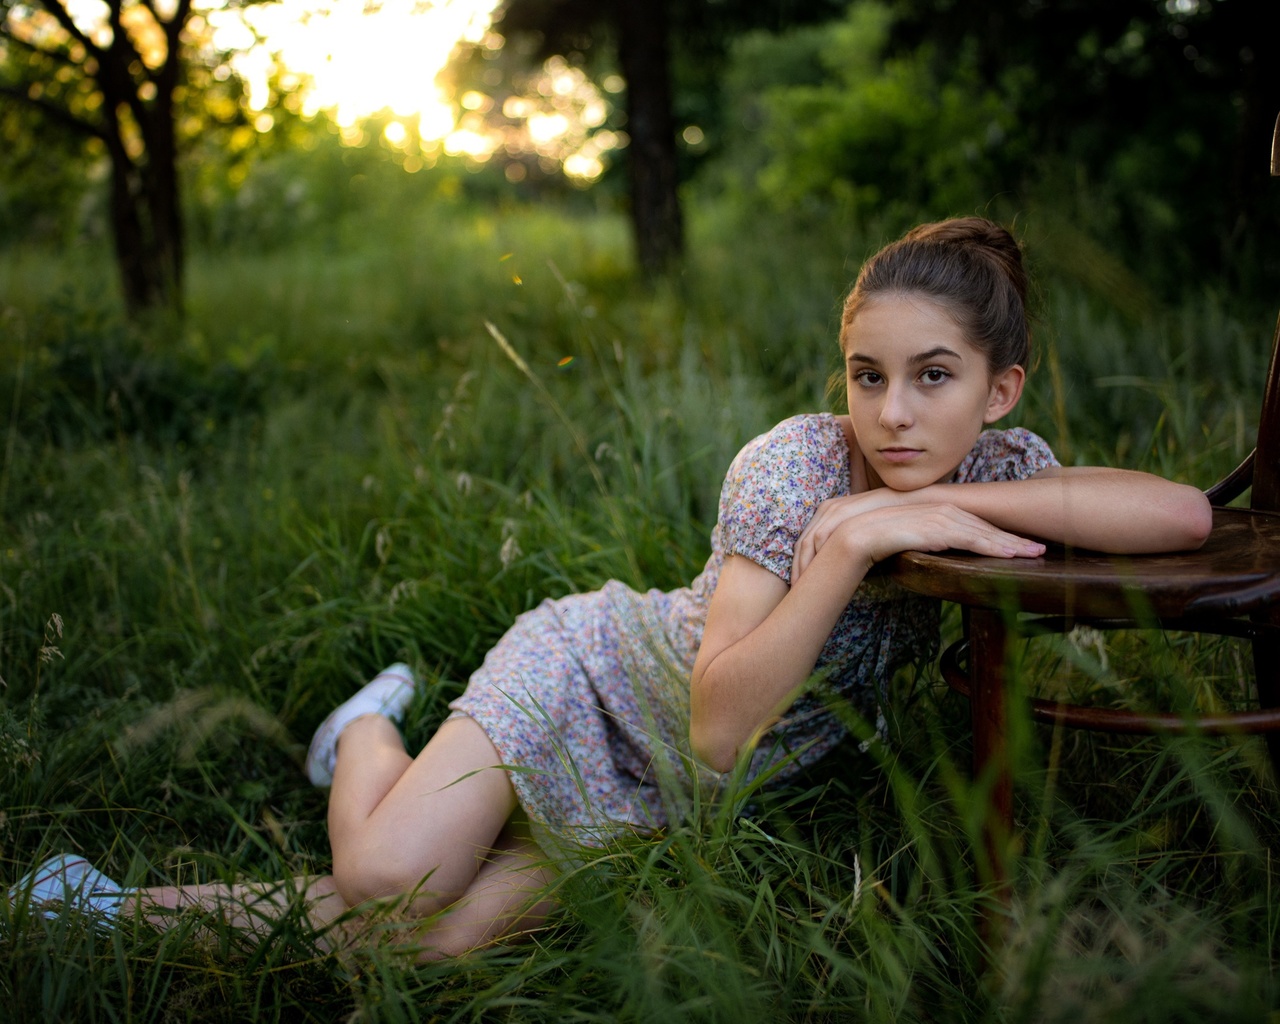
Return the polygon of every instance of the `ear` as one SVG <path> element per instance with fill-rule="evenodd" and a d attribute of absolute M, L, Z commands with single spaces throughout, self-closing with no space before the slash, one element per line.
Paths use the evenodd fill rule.
<path fill-rule="evenodd" d="M 983 422 L 988 424 L 996 422 L 1012 410 L 1020 399 L 1026 379 L 1025 369 L 1020 365 L 1015 365 L 992 378 L 988 403 L 984 416 Z"/>

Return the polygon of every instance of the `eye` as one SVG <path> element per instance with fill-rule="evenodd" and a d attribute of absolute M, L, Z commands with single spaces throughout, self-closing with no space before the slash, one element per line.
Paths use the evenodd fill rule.
<path fill-rule="evenodd" d="M 883 378 L 881 374 L 876 371 L 869 369 L 863 369 L 853 373 L 853 380 L 857 382 L 860 386 L 868 388 L 877 386 L 883 382 Z"/>
<path fill-rule="evenodd" d="M 928 367 L 919 375 L 924 382 L 931 385 L 935 385 L 943 383 L 951 377 L 951 373 L 947 370 L 941 367 Z"/>

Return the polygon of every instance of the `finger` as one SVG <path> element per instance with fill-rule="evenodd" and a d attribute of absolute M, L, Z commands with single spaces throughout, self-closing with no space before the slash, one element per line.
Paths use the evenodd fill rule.
<path fill-rule="evenodd" d="M 800 575 L 812 560 L 818 550 L 826 540 L 823 522 L 825 512 L 829 511 L 827 502 L 823 502 L 801 532 L 793 552 L 792 573 L 792 583 Z"/>
<path fill-rule="evenodd" d="M 970 516 L 978 525 L 980 533 L 1001 547 L 1002 551 L 1012 557 L 1037 557 L 1043 554 L 1046 548 L 1044 543 L 1000 528 L 978 517 Z"/>
<path fill-rule="evenodd" d="M 801 536 L 793 552 L 792 573 L 792 585 L 807 567 L 813 556 L 815 550 L 807 530 Z"/>
<path fill-rule="evenodd" d="M 936 551 L 952 548 L 995 557 L 1039 557 L 1045 550 L 1043 543 L 1004 530 L 977 516 L 951 505 L 940 504 L 916 508 L 916 514 L 905 520 L 896 520 L 905 530 L 906 536 L 899 537 L 900 550 L 911 549 Z"/>
<path fill-rule="evenodd" d="M 1038 557 L 1045 552 L 1044 543 L 1010 533 L 979 520 L 977 525 L 966 524 L 952 536 L 951 546 L 981 554 L 997 557 Z"/>
<path fill-rule="evenodd" d="M 997 538 L 983 538 L 973 545 L 966 545 L 966 549 L 982 554 L 987 554 L 995 557 L 1016 558 L 1031 558 L 1038 557 L 1044 554 L 1045 548 L 1043 544 L 1023 539 Z"/>

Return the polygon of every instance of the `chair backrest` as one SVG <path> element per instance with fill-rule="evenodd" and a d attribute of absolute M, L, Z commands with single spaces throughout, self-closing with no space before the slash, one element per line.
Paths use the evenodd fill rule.
<path fill-rule="evenodd" d="M 1280 511 L 1280 320 L 1278 320 L 1264 392 L 1259 427 L 1257 446 L 1254 458 L 1251 504 L 1253 508 L 1268 511 Z M 1280 178 L 1280 117 L 1278 117 L 1273 138 L 1271 158 L 1271 175 Z"/>
<path fill-rule="evenodd" d="M 1278 321 L 1261 413 L 1257 446 L 1254 459 L 1253 485 L 1250 504 L 1253 508 L 1266 511 L 1280 512 L 1280 321 Z"/>

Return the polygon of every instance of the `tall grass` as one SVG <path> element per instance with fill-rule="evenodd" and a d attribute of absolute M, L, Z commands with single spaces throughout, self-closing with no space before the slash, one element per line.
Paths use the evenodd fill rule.
<path fill-rule="evenodd" d="M 622 224 L 610 218 L 427 206 L 366 237 L 350 224 L 341 239 L 193 261 L 189 323 L 168 337 L 138 336 L 73 283 L 110 279 L 89 257 L 74 275 L 55 257 L 8 255 L 0 268 L 0 411 L 7 423 L 0 482 L 0 877 L 13 880 L 52 850 L 79 850 L 126 883 L 325 871 L 324 801 L 299 775 L 302 746 L 331 705 L 389 660 L 409 660 L 427 681 L 406 722 L 409 748 L 423 743 L 490 644 L 536 601 L 619 578 L 636 587 L 681 585 L 701 567 L 722 473 L 741 443 L 788 413 L 824 407 L 839 295 L 874 238 L 824 243 L 777 229 L 747 237 L 710 218 L 694 224 L 695 254 L 682 282 L 654 295 L 632 285 Z M 1016 738 L 1021 855 L 1005 945 L 988 952 L 979 937 L 982 782 L 968 779 L 966 708 L 925 664 L 895 679 L 889 743 L 846 750 L 777 792 L 736 793 L 659 836 L 622 836 L 565 864 L 556 885 L 564 910 L 531 942 L 436 965 L 413 965 L 387 951 L 320 956 L 297 913 L 259 944 L 194 918 L 161 935 L 130 921 L 111 933 L 0 902 L 3 997 L 13 1020 L 113 1020 L 1257 1020 L 1276 1007 L 1275 788 L 1258 742 L 1096 738 L 1023 728 Z M 1268 330 L 1207 296 L 1136 322 L 1109 313 L 1092 295 L 1053 287 L 1040 367 L 1019 417 L 1072 458 L 1150 468 L 1203 485 L 1241 456 L 1255 419 Z M 1023 657 L 1040 687 L 1123 703 L 1134 694 L 1197 703 L 1234 700 L 1250 677 L 1237 646 L 1125 633 L 1103 648 L 1087 636 L 1037 641 Z M 514 361 L 484 326 L 487 320 L 517 353 Z"/>

